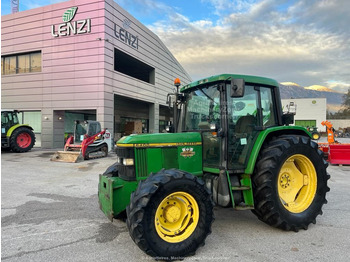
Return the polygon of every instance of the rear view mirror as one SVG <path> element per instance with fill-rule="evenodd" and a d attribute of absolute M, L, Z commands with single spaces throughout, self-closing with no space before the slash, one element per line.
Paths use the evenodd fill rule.
<path fill-rule="evenodd" d="M 243 97 L 244 95 L 245 83 L 244 79 L 232 79 L 231 82 L 231 91 L 230 96 L 233 97 Z"/>

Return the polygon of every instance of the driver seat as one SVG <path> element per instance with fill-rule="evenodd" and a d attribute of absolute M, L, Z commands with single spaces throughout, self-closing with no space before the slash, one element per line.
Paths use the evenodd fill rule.
<path fill-rule="evenodd" d="M 251 143 L 253 139 L 253 134 L 252 134 L 256 125 L 256 118 L 252 115 L 247 114 L 246 116 L 243 116 L 238 119 L 236 124 L 234 137 L 236 142 L 235 141 L 235 146 L 236 148 L 232 157 L 232 158 L 237 159 L 240 164 L 244 165 L 249 148 Z"/>
<path fill-rule="evenodd" d="M 254 129 L 255 124 L 256 126 L 256 118 L 252 115 L 247 114 L 246 116 L 243 116 L 239 118 L 236 124 L 235 131 L 236 135 L 245 133 L 246 135 L 247 133 L 250 134 Z"/>

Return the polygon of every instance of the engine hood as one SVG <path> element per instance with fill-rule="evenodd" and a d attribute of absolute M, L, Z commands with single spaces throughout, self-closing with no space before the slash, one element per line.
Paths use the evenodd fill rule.
<path fill-rule="evenodd" d="M 185 133 L 162 133 L 150 134 L 132 135 L 123 137 L 117 142 L 117 146 L 124 147 L 156 147 L 177 146 L 202 145 L 200 133 L 194 132 L 187 132 Z"/>

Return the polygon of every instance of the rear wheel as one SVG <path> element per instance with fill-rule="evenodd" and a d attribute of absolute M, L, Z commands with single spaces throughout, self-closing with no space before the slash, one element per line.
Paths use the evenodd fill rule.
<path fill-rule="evenodd" d="M 316 223 L 316 217 L 322 213 L 322 208 L 323 204 L 327 203 L 325 196 L 329 190 L 327 183 L 329 176 L 326 171 L 327 164 L 324 160 L 322 154 L 317 145 L 307 137 L 301 136 L 282 136 L 268 143 L 264 148 L 260 154 L 253 180 L 255 207 L 254 213 L 264 222 L 272 226 L 287 230 L 292 230 L 297 231 L 302 228 L 307 230 L 309 223 Z"/>
<path fill-rule="evenodd" d="M 22 127 L 18 127 L 18 128 L 14 130 L 11 136 L 10 141 L 10 146 L 12 151 L 17 152 L 27 152 L 27 151 L 31 150 L 35 143 L 35 136 L 33 132 L 28 128 Z"/>
<path fill-rule="evenodd" d="M 172 170 L 164 170 L 152 175 L 143 182 L 140 183 L 137 189 L 131 196 L 130 204 L 127 208 L 127 223 L 131 237 L 140 248 L 149 255 L 157 258 L 168 259 L 180 258 L 194 254 L 198 247 L 203 246 L 207 235 L 211 233 L 211 225 L 214 219 L 213 214 L 213 203 L 211 194 L 205 186 L 203 181 L 188 173 L 174 169 Z"/>

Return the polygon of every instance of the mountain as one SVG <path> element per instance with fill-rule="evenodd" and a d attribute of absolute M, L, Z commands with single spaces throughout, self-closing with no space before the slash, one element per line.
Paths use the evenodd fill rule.
<path fill-rule="evenodd" d="M 304 87 L 305 89 L 319 91 L 330 92 L 334 92 L 333 90 L 324 86 L 318 85 L 311 85 L 313 86 L 305 87 Z"/>
<path fill-rule="evenodd" d="M 326 87 L 320 86 L 316 86 L 316 85 L 305 88 L 295 83 L 291 82 L 284 82 L 280 84 L 280 91 L 282 99 L 299 98 L 327 98 L 327 109 L 331 112 L 335 112 L 339 110 L 343 101 L 343 96 L 344 94 L 332 91 L 332 90 Z"/>

